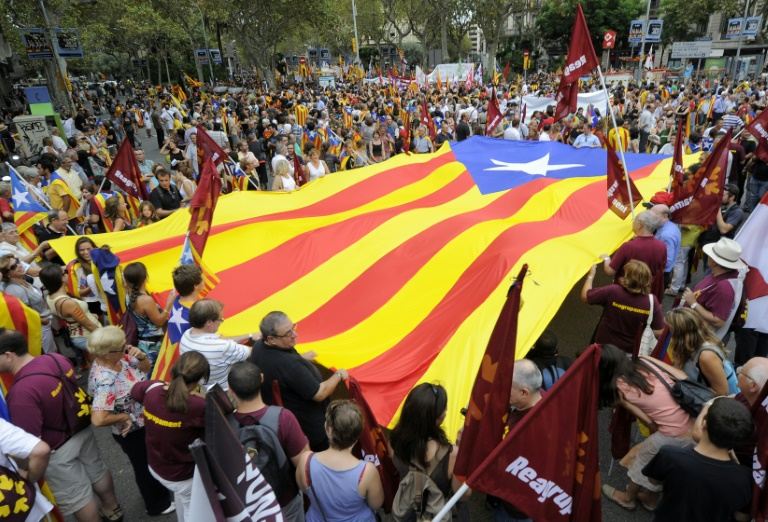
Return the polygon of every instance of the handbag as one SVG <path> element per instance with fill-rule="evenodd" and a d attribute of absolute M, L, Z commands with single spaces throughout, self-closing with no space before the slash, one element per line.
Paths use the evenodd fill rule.
<path fill-rule="evenodd" d="M 698 417 L 705 404 L 716 396 L 708 387 L 689 379 L 680 380 L 664 368 L 649 360 L 642 360 L 643 365 L 657 377 L 666 387 L 677 404 L 692 417 Z M 656 369 L 660 369 L 672 378 L 674 385 L 670 385 Z"/>
<path fill-rule="evenodd" d="M 650 305 L 649 314 L 647 321 L 642 334 L 639 350 L 639 355 L 643 355 L 648 356 L 656 345 L 657 344 L 657 340 L 651 327 L 654 311 L 654 303 L 653 294 L 649 294 L 649 301 Z"/>

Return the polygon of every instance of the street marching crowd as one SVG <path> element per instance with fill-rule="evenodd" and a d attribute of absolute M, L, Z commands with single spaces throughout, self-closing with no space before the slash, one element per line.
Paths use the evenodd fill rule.
<path fill-rule="evenodd" d="M 232 339 L 218 335 L 224 303 L 204 297 L 213 277 L 198 262 L 202 252 L 191 236 L 184 249 L 189 261 L 172 270 L 174 290 L 160 303 L 146 288 L 154 267 L 135 262 L 122 265 L 97 234 L 146 227 L 177 212 L 192 211 L 192 219 L 210 220 L 212 209 L 204 204 L 222 193 L 243 190 L 293 191 L 314 180 L 388 160 L 392 155 L 430 153 L 445 143 L 482 135 L 507 140 L 556 141 L 580 147 L 675 155 L 701 152 L 695 165 L 675 164 L 670 191 L 658 192 L 633 219 L 634 237 L 588 272 L 579 295 L 585 303 L 603 307 L 590 348 L 573 361 L 559 354 L 556 334 L 547 329 L 524 359 L 513 362 L 498 418 L 499 440 L 548 415 L 543 409 L 588 366 L 583 359 L 593 356 L 599 376 L 596 396 L 585 396 L 585 411 L 613 408 L 612 454 L 627 470 L 628 484 L 623 490 L 603 483 L 602 495 L 627 510 L 648 509 L 658 521 L 763 520 L 768 511 L 764 488 L 768 433 L 768 317 L 750 305 L 748 266 L 742 260 L 746 239 L 764 245 L 768 183 L 768 142 L 765 79 L 613 84 L 609 92 L 617 128 L 601 107 L 560 111 L 564 84 L 560 74 L 532 74 L 526 83 L 509 81 L 505 71 L 486 84 L 473 78 L 427 86 L 414 82 L 346 83 L 332 89 L 306 82 L 267 87 L 247 84 L 222 95 L 186 77 L 185 85 L 157 86 L 127 81 L 72 93 L 78 109 L 51 131 L 41 155 L 28 165 L 14 163 L 0 186 L 0 326 L 0 372 L 5 372 L 0 433 L 0 516 L 12 520 L 139 520 L 144 514 L 125 512 L 94 438 L 94 427 L 109 427 L 116 445 L 127 455 L 148 516 L 176 513 L 178 520 L 206 520 L 194 504 L 202 498 L 219 518 L 233 500 L 196 494 L 196 442 L 228 422 L 268 483 L 258 498 L 242 493 L 242 506 L 257 520 L 361 521 L 433 519 L 452 497 L 460 498 L 447 517 L 468 520 L 467 489 L 487 493 L 486 505 L 496 520 L 556 520 L 540 516 L 545 504 L 566 520 L 596 520 L 594 489 L 579 486 L 587 479 L 545 478 L 523 456 L 501 468 L 495 485 L 476 474 L 480 462 L 471 457 L 488 415 L 473 415 L 483 400 L 472 399 L 464 429 L 454 441 L 440 426 L 446 415 L 447 393 L 440 384 L 422 383 L 410 390 L 393 430 L 370 425 L 371 414 L 345 369 L 322 374 L 309 355 L 296 352 L 298 333 L 289 311 L 268 313 L 256 334 Z M 49 241 L 78 234 L 73 261 L 65 264 Z M 522 97 L 559 94 L 546 110 L 528 113 Z M 16 153 L 10 114 L 0 133 L 5 161 Z M 148 160 L 141 141 L 156 139 L 163 161 Z M 576 80 L 574 93 L 599 90 L 598 80 Z M 352 400 L 329 400 L 346 381 Z M 611 284 L 593 287 L 598 269 L 614 280 Z M 692 207 L 700 219 L 675 219 Z M 211 424 L 211 408 L 228 420 Z M 700 196 L 695 187 L 713 185 L 718 187 Z M 629 436 L 636 418 L 639 436 Z"/>

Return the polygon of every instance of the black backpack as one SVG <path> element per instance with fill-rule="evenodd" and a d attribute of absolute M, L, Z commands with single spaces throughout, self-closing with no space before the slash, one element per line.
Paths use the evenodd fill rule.
<path fill-rule="evenodd" d="M 235 430 L 238 434 L 239 440 L 247 452 L 272 488 L 281 506 L 285 506 L 298 495 L 298 490 L 295 480 L 295 470 L 293 464 L 287 456 L 278 437 L 279 419 L 282 408 L 270 405 L 261 420 L 252 425 L 240 425 L 235 419 Z"/>

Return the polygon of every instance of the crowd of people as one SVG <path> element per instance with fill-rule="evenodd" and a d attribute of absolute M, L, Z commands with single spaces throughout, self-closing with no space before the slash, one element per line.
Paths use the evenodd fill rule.
<path fill-rule="evenodd" d="M 55 127 L 36 164 L 16 166 L 32 197 L 52 209 L 34 229 L 33 250 L 19 235 L 9 186 L 0 182 L 0 271 L 2 290 L 40 314 L 43 356 L 33 357 L 26 337 L 17 331 L 0 329 L 0 370 L 15 376 L 7 400 L 12 424 L 0 419 L 0 463 L 30 482 L 45 477 L 62 513 L 83 521 L 138 519 L 142 514 L 124 512 L 94 437 L 94 428 L 109 426 L 113 439 L 129 459 L 148 516 L 175 513 L 179 520 L 189 519 L 194 462 L 188 445 L 205 434 L 205 393 L 216 385 L 228 394 L 241 435 L 271 433 L 278 471 L 268 478 L 287 520 L 375 520 L 385 501 L 382 480 L 373 463 L 362 460 L 355 447 L 364 426 L 361 410 L 352 400 L 330 400 L 349 376 L 345 369 L 325 373 L 313 363 L 314 353 L 297 353 L 298 326 L 285 311 L 266 314 L 257 331 L 230 339 L 219 334 L 226 304 L 203 297 L 204 275 L 196 265 L 181 265 L 173 271 L 174 291 L 159 304 L 145 287 L 153 267 L 136 262 L 125 265 L 126 309 L 137 329 L 133 345 L 111 317 L 91 262 L 113 254 L 91 234 L 148 226 L 184 208 L 192 199 L 202 165 L 197 136 L 200 128 L 239 165 L 238 172 L 222 171 L 223 190 L 296 190 L 306 182 L 386 160 L 397 153 L 430 153 L 445 143 L 484 134 L 490 96 L 495 92 L 504 118 L 492 135 L 507 140 L 558 141 L 578 147 L 602 147 L 608 140 L 634 153 L 672 153 L 677 125 L 688 125 L 684 145 L 705 155 L 730 127 L 739 130 L 765 105 L 764 81 L 615 86 L 611 93 L 620 128 L 609 130 L 599 107 L 590 107 L 555 123 L 552 108 L 527 114 L 521 96 L 552 94 L 555 77 L 541 74 L 525 85 L 502 85 L 496 90 L 455 84 L 428 91 L 371 85 L 328 90 L 297 85 L 280 89 L 250 88 L 219 96 L 204 89 L 163 88 L 126 82 L 90 92 L 76 91 L 78 110 L 64 119 L 63 137 Z M 587 274 L 580 294 L 583 302 L 604 308 L 592 338 L 603 347 L 599 374 L 602 406 L 625 410 L 641 423 L 646 436 L 621 459 L 631 481 L 623 491 L 604 484 L 606 498 L 624 508 L 655 510 L 655 520 L 726 520 L 749 509 L 754 428 L 750 410 L 768 379 L 768 336 L 742 321 L 744 266 L 735 234 L 768 187 L 768 166 L 754 155 L 755 141 L 745 131 L 729 145 L 733 152 L 721 211 L 712 227 L 680 226 L 670 220 L 671 194 L 660 191 L 633 221 L 634 237 Z M 441 426 L 446 414 L 447 392 L 440 384 L 422 383 L 410 390 L 388 442 L 400 478 L 416 468 L 429 477 L 442 498 L 449 498 L 460 483 L 453 473 L 458 447 Z M 570 359 L 559 355 L 555 333 L 546 330 L 526 358 L 516 362 L 510 397 L 509 427 L 520 421 L 569 368 Z M 149 197 L 134 210 L 103 175 L 123 139 L 130 142 Z M 168 382 L 150 378 L 176 306 L 188 320 Z M 668 389 L 679 378 L 699 382 L 716 397 L 696 416 L 681 408 Z M 499 498 L 487 497 L 496 520 L 529 520 L 527 515 Z M 48 241 L 78 233 L 73 262 L 65 264 Z M 28 520 L 39 520 L 52 506 L 38 493 Z M 155 138 L 164 162 L 147 159 L 141 141 Z M 667 363 L 649 356 L 668 334 Z M 598 269 L 614 283 L 595 288 Z M 454 509 L 454 518 L 468 518 L 466 502 Z M 704 277 L 697 276 L 702 256 Z"/>

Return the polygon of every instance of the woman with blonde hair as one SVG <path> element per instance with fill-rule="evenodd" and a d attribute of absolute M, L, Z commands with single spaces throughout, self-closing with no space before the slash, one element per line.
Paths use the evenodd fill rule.
<path fill-rule="evenodd" d="M 207 383 L 211 371 L 207 359 L 199 352 L 191 351 L 181 355 L 171 370 L 172 380 L 167 384 L 158 380 L 138 382 L 131 390 L 131 396 L 144 406 L 147 458 L 150 474 L 173 493 L 177 510 L 177 517 L 180 522 L 190 519 L 190 506 L 194 461 L 188 447 L 195 440 L 204 436 L 205 418 L 205 401 L 202 387 Z"/>
<path fill-rule="evenodd" d="M 290 192 L 296 189 L 296 183 L 290 172 L 290 165 L 286 159 L 278 159 L 275 164 L 274 174 L 272 186 L 272 191 L 277 191 Z"/>
<path fill-rule="evenodd" d="M 664 325 L 664 319 L 661 304 L 656 296 L 650 292 L 652 277 L 650 269 L 646 263 L 636 260 L 630 260 L 624 267 L 623 277 L 616 283 L 597 288 L 592 287 L 596 272 L 596 265 L 592 266 L 582 287 L 580 296 L 582 301 L 588 304 L 598 304 L 603 306 L 603 313 L 594 334 L 594 342 L 602 344 L 612 344 L 632 355 L 637 355 L 642 332 L 647 324 L 649 316 L 652 312 L 651 328 L 656 336 L 660 335 Z"/>
<path fill-rule="evenodd" d="M 145 437 L 143 407 L 129 394 L 136 383 L 146 380 L 146 375 L 150 370 L 150 362 L 147 356 L 137 348 L 127 345 L 123 330 L 115 326 L 105 326 L 93 331 L 88 340 L 88 350 L 94 357 L 88 380 L 88 391 L 93 398 L 91 409 L 91 422 L 95 427 L 110 426 L 113 437 L 128 458 L 134 471 L 134 477 L 149 516 L 171 513 L 173 510 L 173 504 L 170 493 L 149 473 Z"/>
<path fill-rule="evenodd" d="M 675 367 L 683 370 L 691 380 L 706 384 L 717 396 L 730 394 L 738 392 L 737 376 L 732 364 L 726 357 L 725 348 L 721 341 L 695 311 L 689 308 L 678 308 L 670 311 L 665 315 L 671 336 L 668 351 Z"/>

